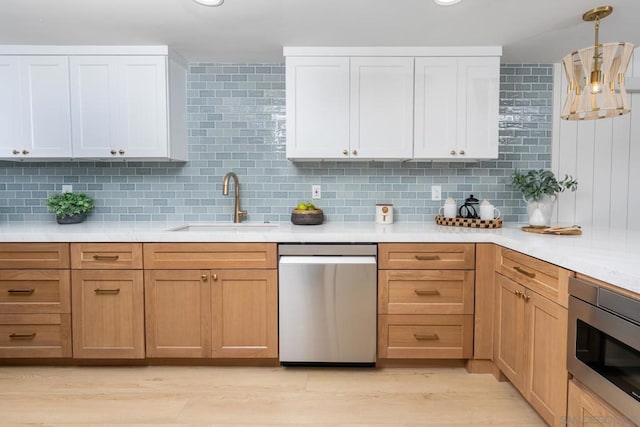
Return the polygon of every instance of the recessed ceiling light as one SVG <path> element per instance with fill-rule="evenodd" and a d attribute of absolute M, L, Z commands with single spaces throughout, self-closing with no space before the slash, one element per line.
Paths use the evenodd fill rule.
<path fill-rule="evenodd" d="M 210 6 L 214 7 L 221 6 L 224 2 L 224 0 L 192 0 L 195 2 L 202 5 L 206 6 Z"/>
<path fill-rule="evenodd" d="M 448 6 L 453 5 L 460 2 L 462 0 L 434 0 L 435 3 L 442 6 Z"/>

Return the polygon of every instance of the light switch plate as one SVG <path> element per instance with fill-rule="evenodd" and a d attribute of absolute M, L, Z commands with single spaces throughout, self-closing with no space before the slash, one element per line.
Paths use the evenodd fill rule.
<path fill-rule="evenodd" d="M 432 196 L 431 200 L 434 201 L 439 201 L 442 199 L 441 194 L 441 186 L 438 186 L 434 185 L 432 186 L 431 187 L 431 192 Z"/>

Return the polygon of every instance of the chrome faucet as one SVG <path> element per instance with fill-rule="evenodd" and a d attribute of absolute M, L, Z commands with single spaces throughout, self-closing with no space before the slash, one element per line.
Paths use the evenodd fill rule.
<path fill-rule="evenodd" d="M 223 180 L 223 185 L 222 194 L 226 197 L 229 193 L 229 182 L 230 178 L 234 178 L 234 189 L 235 193 L 234 204 L 234 223 L 240 223 L 245 216 L 246 218 L 247 212 L 240 209 L 240 187 L 239 180 L 236 174 L 232 172 L 228 172 L 225 176 Z"/>

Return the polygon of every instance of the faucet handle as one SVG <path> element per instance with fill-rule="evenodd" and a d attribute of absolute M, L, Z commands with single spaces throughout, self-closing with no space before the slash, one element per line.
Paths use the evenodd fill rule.
<path fill-rule="evenodd" d="M 245 210 L 239 210 L 238 213 L 239 217 L 244 218 L 242 217 L 246 217 L 248 212 Z"/>

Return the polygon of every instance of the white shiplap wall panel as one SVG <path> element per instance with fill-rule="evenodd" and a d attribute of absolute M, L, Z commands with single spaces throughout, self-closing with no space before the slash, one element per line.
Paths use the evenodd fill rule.
<path fill-rule="evenodd" d="M 570 174 L 577 178 L 579 182 L 577 193 L 561 193 L 557 206 L 557 219 L 559 223 L 579 224 L 584 227 L 599 226 L 634 229 L 640 227 L 629 220 L 635 213 L 640 212 L 640 198 L 630 193 L 640 180 L 640 161 L 640 110 L 633 114 L 633 105 L 640 106 L 640 93 L 632 93 L 632 113 L 611 119 L 578 122 L 561 120 L 558 114 L 566 93 L 566 83 L 561 65 L 557 63 L 554 67 L 554 115 L 552 161 L 552 168 L 558 177 Z M 634 55 L 630 70 L 640 70 L 640 52 Z"/>

